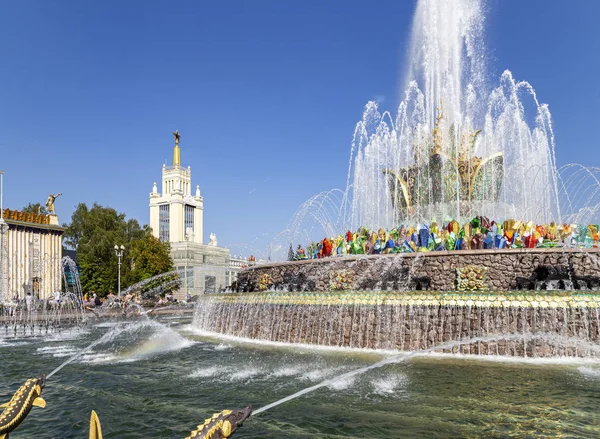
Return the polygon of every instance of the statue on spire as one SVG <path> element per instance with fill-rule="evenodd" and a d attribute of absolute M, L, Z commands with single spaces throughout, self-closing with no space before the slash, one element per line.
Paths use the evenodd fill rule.
<path fill-rule="evenodd" d="M 177 168 L 179 168 L 181 163 L 180 158 L 180 152 L 179 143 L 181 135 L 180 134 L 178 130 L 176 130 L 176 131 L 172 133 L 174 137 L 175 141 L 174 153 L 173 158 L 173 166 Z"/>
<path fill-rule="evenodd" d="M 179 144 L 180 138 L 181 136 L 177 129 L 176 131 L 172 133 L 174 137 L 176 146 L 180 145 Z"/>

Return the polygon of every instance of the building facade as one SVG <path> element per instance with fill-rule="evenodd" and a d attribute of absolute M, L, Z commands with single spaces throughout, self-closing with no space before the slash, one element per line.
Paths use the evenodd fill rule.
<path fill-rule="evenodd" d="M 212 233 L 208 244 L 203 243 L 203 198 L 200 193 L 200 187 L 197 185 L 192 196 L 192 182 L 191 167 L 182 167 L 179 143 L 180 137 L 178 130 L 174 134 L 175 142 L 173 154 L 173 165 L 169 167 L 163 163 L 161 189 L 160 193 L 155 181 L 150 196 L 150 225 L 155 237 L 170 244 L 172 258 L 182 280 L 179 296 L 183 298 L 188 294 L 195 295 L 222 291 L 230 285 L 237 276 L 239 269 L 236 264 L 232 265 L 229 249 L 218 247 L 216 236 Z"/>
<path fill-rule="evenodd" d="M 64 229 L 58 225 L 58 219 L 56 215 L 41 215 L 5 209 L 0 220 L 0 302 L 10 300 L 15 297 L 22 298 L 30 292 L 35 296 L 42 299 L 49 297 L 55 291 L 61 291 L 61 278 L 62 240 Z"/>

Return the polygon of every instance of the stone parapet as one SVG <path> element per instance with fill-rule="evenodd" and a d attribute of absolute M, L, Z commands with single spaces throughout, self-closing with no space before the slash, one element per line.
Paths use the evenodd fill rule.
<path fill-rule="evenodd" d="M 539 266 L 571 266 L 575 276 L 600 276 L 600 249 L 541 248 L 534 249 L 473 250 L 394 254 L 390 255 L 358 255 L 256 265 L 242 270 L 239 275 L 239 286 L 242 291 L 281 290 L 292 291 L 330 291 L 338 289 L 351 290 L 402 290 L 414 288 L 414 280 L 418 278 L 429 278 L 427 289 L 437 291 L 451 291 L 457 288 L 457 270 L 470 266 L 487 267 L 485 283 L 490 290 L 505 291 L 517 288 L 517 278 L 529 278 Z"/>

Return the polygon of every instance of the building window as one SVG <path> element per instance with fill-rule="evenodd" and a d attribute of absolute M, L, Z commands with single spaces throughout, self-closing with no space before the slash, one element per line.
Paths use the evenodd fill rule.
<path fill-rule="evenodd" d="M 170 205 L 164 204 L 159 206 L 159 237 L 160 241 L 165 242 L 169 242 L 169 235 L 170 213 Z"/>
<path fill-rule="evenodd" d="M 192 232 L 194 231 L 194 212 L 195 208 L 193 206 L 185 204 L 185 218 L 184 229 L 185 233 L 188 233 L 188 230 Z"/>
<path fill-rule="evenodd" d="M 207 294 L 214 294 L 216 291 L 216 277 L 214 276 L 205 276 L 205 286 L 204 293 Z"/>
<path fill-rule="evenodd" d="M 187 273 L 186 278 L 187 284 L 187 288 L 194 288 L 194 272 L 193 267 L 188 267 L 186 271 Z"/>
<path fill-rule="evenodd" d="M 194 272 L 193 267 L 179 266 L 178 265 L 177 269 L 181 286 L 187 288 L 194 288 Z"/>
<path fill-rule="evenodd" d="M 231 272 L 227 270 L 226 273 L 226 283 L 225 281 L 226 287 L 229 287 L 231 284 L 230 273 Z"/>

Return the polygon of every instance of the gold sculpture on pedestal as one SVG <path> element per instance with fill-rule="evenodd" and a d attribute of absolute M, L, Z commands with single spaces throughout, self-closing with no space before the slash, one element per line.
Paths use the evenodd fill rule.
<path fill-rule="evenodd" d="M 62 193 L 54 194 L 51 193 L 48 197 L 46 203 L 45 202 L 46 209 L 49 214 L 55 214 L 55 210 L 54 205 L 56 198 L 57 198 L 62 195 Z"/>
<path fill-rule="evenodd" d="M 458 146 L 455 136 L 455 125 L 451 125 L 444 139 L 442 128 L 443 112 L 441 105 L 437 110 L 435 125 L 430 138 L 424 141 L 416 141 L 413 148 L 415 155 L 413 165 L 397 170 L 384 168 L 383 173 L 388 174 L 392 201 L 401 218 L 406 212 L 415 208 L 442 203 L 461 203 L 461 213 L 466 213 L 474 202 L 497 202 L 500 196 L 504 174 L 504 158 L 501 151 L 485 158 L 474 155 L 476 141 L 481 130 L 463 132 Z"/>

